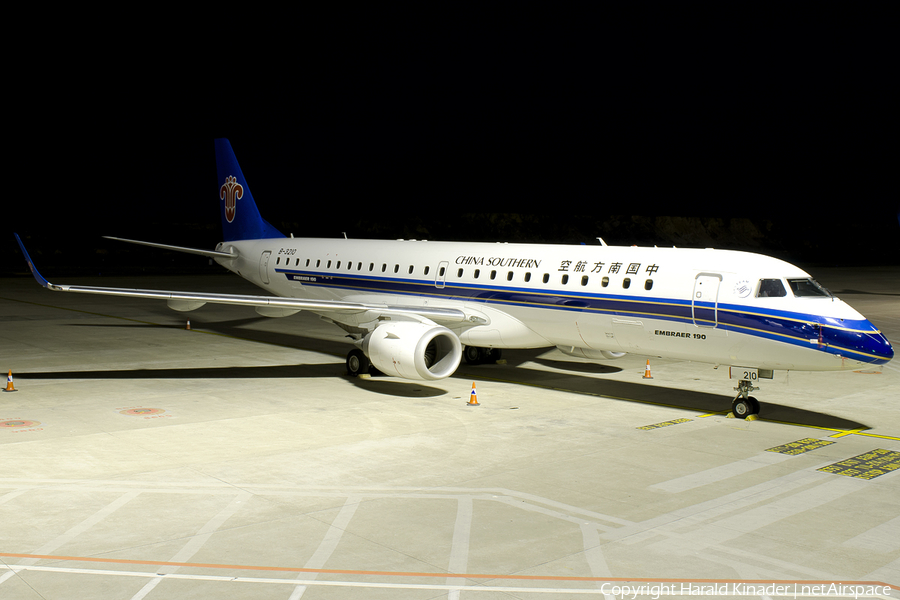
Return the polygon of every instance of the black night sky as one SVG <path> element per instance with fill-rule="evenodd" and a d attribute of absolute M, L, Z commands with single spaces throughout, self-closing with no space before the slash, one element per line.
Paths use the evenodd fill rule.
<path fill-rule="evenodd" d="M 896 157 L 897 130 L 894 50 L 880 31 L 849 25 L 737 28 L 731 20 L 716 27 L 614 20 L 572 14 L 561 26 L 453 27 L 361 35 L 332 25 L 317 33 L 222 53 L 213 48 L 165 58 L 153 52 L 122 51 L 127 67 L 105 48 L 63 54 L 36 79 L 33 62 L 13 67 L 8 88 L 7 182 L 2 229 L 0 275 L 26 271 L 11 232 L 22 234 L 39 267 L 49 275 L 147 272 L 162 257 L 179 268 L 207 270 L 204 259 L 180 258 L 99 238 L 108 235 L 211 248 L 220 239 L 213 138 L 229 137 L 264 218 L 295 236 L 402 238 L 579 243 L 649 244 L 750 249 L 801 264 L 896 264 L 900 262 Z"/>

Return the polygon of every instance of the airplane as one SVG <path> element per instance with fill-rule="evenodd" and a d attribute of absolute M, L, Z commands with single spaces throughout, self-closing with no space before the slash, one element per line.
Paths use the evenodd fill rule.
<path fill-rule="evenodd" d="M 503 349 L 557 348 L 565 354 L 592 360 L 612 360 L 628 354 L 728 365 L 730 377 L 738 381 L 732 407 L 733 416 L 744 418 L 758 413 L 761 405 L 751 394 L 761 379 L 772 379 L 775 370 L 840 371 L 885 364 L 893 358 L 892 344 L 865 317 L 818 284 L 808 273 L 782 260 L 753 253 L 726 250 L 624 246 L 576 245 L 449 242 L 407 240 L 306 239 L 287 237 L 262 218 L 228 139 L 215 141 L 223 238 L 214 251 L 118 238 L 110 239 L 205 256 L 265 290 L 270 295 L 240 295 L 51 284 L 39 273 L 17 233 L 18 243 L 37 282 L 49 290 L 166 300 L 174 311 L 193 311 L 208 303 L 254 306 L 259 315 L 282 318 L 306 309 L 344 330 L 355 344 L 345 360 L 349 376 L 365 375 L 373 368 L 386 375 L 413 380 L 439 380 L 453 375 L 464 358 L 471 365 L 496 360 Z"/>

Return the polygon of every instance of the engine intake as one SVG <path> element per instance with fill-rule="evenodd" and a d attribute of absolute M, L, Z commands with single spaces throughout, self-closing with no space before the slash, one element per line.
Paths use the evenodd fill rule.
<path fill-rule="evenodd" d="M 363 339 L 362 349 L 373 365 L 384 374 L 415 380 L 436 380 L 445 378 L 453 374 L 459 365 L 462 357 L 462 347 L 458 337 L 447 328 L 433 324 L 413 322 L 394 322 L 381 325 Z"/>

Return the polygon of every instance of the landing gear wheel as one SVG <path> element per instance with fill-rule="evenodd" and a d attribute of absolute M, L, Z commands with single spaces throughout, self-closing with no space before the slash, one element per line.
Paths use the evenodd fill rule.
<path fill-rule="evenodd" d="M 758 414 L 760 409 L 760 405 L 756 398 L 749 395 L 749 393 L 760 388 L 754 387 L 750 381 L 745 380 L 741 380 L 735 389 L 738 393 L 732 404 L 732 413 L 737 418 L 745 418 L 749 416 Z"/>
<path fill-rule="evenodd" d="M 483 355 L 482 353 L 482 349 L 477 347 L 471 346 L 466 346 L 464 349 L 464 357 L 467 364 L 472 365 L 476 365 L 481 364 Z"/>
<path fill-rule="evenodd" d="M 758 400 L 754 397 L 750 396 L 747 400 L 750 402 L 752 411 L 751 414 L 759 414 L 760 410 L 760 404 Z"/>
<path fill-rule="evenodd" d="M 353 377 L 356 377 L 360 375 L 368 374 L 370 370 L 370 361 L 360 349 L 354 349 L 348 353 L 346 360 L 347 374 Z"/>
<path fill-rule="evenodd" d="M 744 419 L 751 414 L 754 414 L 752 404 L 746 399 L 739 397 L 734 399 L 732 406 L 732 412 L 736 418 Z"/>
<path fill-rule="evenodd" d="M 471 346 L 466 346 L 464 350 L 464 357 L 468 365 L 476 365 L 490 363 L 496 363 L 501 357 L 502 352 L 500 349 L 492 348 L 483 348 Z"/>

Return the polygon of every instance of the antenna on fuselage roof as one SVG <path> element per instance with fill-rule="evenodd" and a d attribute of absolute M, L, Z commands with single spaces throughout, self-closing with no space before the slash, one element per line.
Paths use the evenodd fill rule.
<path fill-rule="evenodd" d="M 596 239 L 600 242 L 602 246 L 608 246 L 606 242 L 600 237 L 596 237 Z"/>

